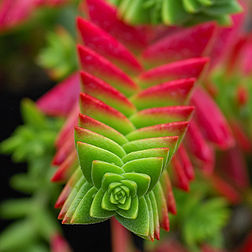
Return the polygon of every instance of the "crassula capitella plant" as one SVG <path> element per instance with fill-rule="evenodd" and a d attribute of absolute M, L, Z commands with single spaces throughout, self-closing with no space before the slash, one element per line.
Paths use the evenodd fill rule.
<path fill-rule="evenodd" d="M 206 153 L 196 153 L 203 146 L 207 146 L 205 139 L 198 129 L 199 124 L 205 125 L 209 134 L 207 140 L 216 144 L 223 148 L 230 146 L 233 141 L 225 121 L 212 101 L 208 102 L 206 106 L 216 120 L 213 131 L 211 122 L 208 126 L 206 115 L 202 115 L 202 109 L 197 112 L 197 119 L 191 132 L 191 139 L 197 140 L 192 148 L 186 149 L 181 143 L 195 107 L 189 104 L 191 91 L 209 59 L 202 57 L 208 53 L 210 41 L 214 38 L 215 24 L 207 24 L 170 34 L 169 27 L 166 32 L 148 28 L 132 27 L 118 20 L 116 10 L 104 1 L 98 0 L 87 0 L 86 5 L 90 21 L 78 18 L 78 29 L 84 45 L 78 46 L 79 59 L 83 69 L 80 74 L 82 92 L 79 99 L 80 109 L 78 103 L 72 101 L 72 113 L 67 107 L 68 120 L 60 133 L 56 144 L 58 150 L 53 163 L 59 166 L 52 180 L 56 182 L 68 180 L 55 206 L 61 208 L 59 217 L 66 224 L 84 224 L 97 223 L 108 219 L 113 216 L 129 230 L 146 239 L 159 239 L 160 226 L 169 231 L 168 209 L 171 213 L 176 213 L 176 209 L 169 176 L 174 177 L 175 184 L 185 190 L 189 190 L 189 182 L 195 177 L 187 151 L 201 155 Z M 198 86 L 191 102 L 196 108 L 202 104 L 202 99 L 212 100 Z M 71 76 L 63 85 L 72 93 L 78 92 L 79 74 Z M 75 124 L 75 145 L 73 139 L 72 130 Z M 50 93 L 42 99 L 50 100 Z M 37 103 L 43 108 L 43 100 Z M 197 95 L 202 98 L 197 101 Z"/>
<path fill-rule="evenodd" d="M 118 15 L 124 20 L 129 23 L 134 24 L 147 24 L 151 23 L 156 24 L 163 23 L 167 25 L 191 25 L 208 21 L 215 20 L 224 25 L 230 24 L 231 20 L 230 18 L 230 14 L 236 13 L 242 10 L 237 0 L 175 0 L 177 1 L 171 0 L 106 0 L 119 8 Z"/>

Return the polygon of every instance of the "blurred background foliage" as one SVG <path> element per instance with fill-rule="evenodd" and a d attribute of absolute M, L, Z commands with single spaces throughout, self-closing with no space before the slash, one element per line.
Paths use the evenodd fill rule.
<path fill-rule="evenodd" d="M 45 70 L 41 69 L 41 64 L 46 70 L 50 68 L 53 73 L 54 80 L 60 79 L 72 72 L 76 65 L 76 60 L 72 54 L 75 50 L 74 41 L 76 37 L 75 28 L 75 18 L 77 14 L 77 3 L 73 3 L 59 8 L 45 8 L 37 9 L 29 19 L 11 29 L 0 32 L 0 81 L 6 85 L 2 88 L 16 92 L 31 88 L 35 86 L 38 88 L 46 82 L 50 83 L 51 81 Z M 59 42 L 58 47 L 51 41 L 55 39 Z M 57 61 L 49 57 L 56 57 Z"/>
<path fill-rule="evenodd" d="M 0 217 L 7 219 L 19 219 L 5 229 L 0 238 L 0 251 L 49 251 L 49 249 L 43 244 L 41 240 L 45 240 L 49 243 L 52 236 L 60 232 L 60 228 L 55 220 L 55 216 L 53 213 L 53 205 L 59 192 L 59 186 L 50 182 L 50 178 L 53 172 L 51 161 L 54 154 L 54 142 L 58 132 L 62 124 L 63 120 L 59 118 L 47 118 L 42 112 L 38 110 L 35 104 L 29 100 L 23 100 L 21 105 L 22 117 L 25 124 L 18 127 L 11 137 L 1 143 L 0 148 L 1 153 L 7 154 L 11 155 L 14 162 L 27 162 L 27 171 L 24 173 L 19 173 L 13 176 L 10 180 L 10 185 L 16 190 L 24 193 L 26 197 L 14 200 L 14 199 L 3 202 L 0 207 Z"/>

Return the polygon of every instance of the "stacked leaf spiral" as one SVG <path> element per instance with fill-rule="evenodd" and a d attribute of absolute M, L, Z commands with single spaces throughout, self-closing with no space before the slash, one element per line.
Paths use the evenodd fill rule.
<path fill-rule="evenodd" d="M 82 82 L 82 92 L 80 96 L 80 112 L 78 125 L 75 129 L 75 144 L 77 149 L 78 161 L 70 162 L 75 159 L 75 151 L 71 153 L 68 159 L 74 171 L 61 194 L 55 206 L 62 208 L 58 218 L 63 219 L 63 223 L 77 224 L 86 224 L 102 222 L 113 216 L 125 227 L 136 234 L 147 239 L 159 238 L 160 226 L 169 231 L 168 208 L 175 212 L 174 202 L 167 168 L 184 135 L 194 108 L 186 105 L 195 82 L 194 77 L 198 77 L 207 62 L 206 58 L 196 58 L 168 64 L 165 55 L 157 55 L 158 60 L 154 62 L 151 48 L 144 54 L 149 65 L 157 65 L 154 69 L 146 70 L 126 47 L 102 29 L 91 22 L 79 18 L 77 24 L 85 46 L 78 46 L 79 57 L 83 70 L 80 74 Z M 185 69 L 188 65 L 188 70 L 183 75 L 189 78 L 176 80 L 178 75 L 174 69 L 180 68 Z M 212 30 L 212 25 L 204 27 L 208 31 Z M 61 172 L 70 164 L 60 167 Z"/>
<path fill-rule="evenodd" d="M 126 21 L 133 24 L 147 24 L 151 23 L 155 24 L 162 23 L 169 25 L 191 25 L 196 23 L 200 23 L 212 20 L 217 20 L 221 24 L 230 24 L 230 19 L 229 15 L 241 11 L 241 7 L 236 0 L 166 0 L 109 0 L 109 2 L 113 4 L 119 8 L 119 12 L 121 17 Z"/>

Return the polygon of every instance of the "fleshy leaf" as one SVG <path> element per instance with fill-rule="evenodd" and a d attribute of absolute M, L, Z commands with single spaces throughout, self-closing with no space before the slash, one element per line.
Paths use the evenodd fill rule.
<path fill-rule="evenodd" d="M 165 124 L 154 125 L 156 126 L 145 127 L 134 131 L 130 133 L 126 136 L 129 141 L 137 140 L 141 139 L 158 137 L 173 136 L 180 136 L 180 138 L 183 136 L 188 126 L 188 122 L 175 122 L 171 123 Z"/>
<path fill-rule="evenodd" d="M 156 186 L 154 188 L 153 192 L 155 196 L 156 201 L 158 209 L 159 217 L 159 222 L 162 228 L 163 228 L 167 231 L 169 231 L 170 226 L 169 225 L 169 220 L 167 206 L 164 191 L 163 193 L 162 187 L 159 181 Z"/>
<path fill-rule="evenodd" d="M 91 96 L 95 97 L 110 106 L 116 109 L 120 112 L 127 116 L 129 116 L 136 112 L 136 109 L 132 103 L 123 95 L 118 91 L 105 82 L 83 71 L 82 70 L 81 75 L 83 91 Z"/>
<path fill-rule="evenodd" d="M 164 165 L 168 157 L 169 153 L 169 148 L 152 148 L 154 149 L 149 149 L 140 151 L 132 152 L 128 154 L 122 159 L 124 163 L 126 163 L 133 160 L 146 158 L 153 157 L 159 157 L 163 158 L 164 162 L 163 161 Z"/>
<path fill-rule="evenodd" d="M 136 182 L 132 179 L 131 181 L 131 179 L 129 180 L 121 180 L 122 184 L 127 186 L 130 190 L 131 196 L 134 197 L 136 196 L 138 190 L 138 186 Z M 127 175 L 125 174 L 124 173 L 124 177 L 127 179 Z"/>
<path fill-rule="evenodd" d="M 111 152 L 121 158 L 126 154 L 122 147 L 113 141 L 99 134 L 93 132 L 89 130 L 76 127 L 75 130 L 75 140 L 76 142 L 80 142 L 90 144 L 103 149 Z"/>
<path fill-rule="evenodd" d="M 111 152 L 89 144 L 78 142 L 77 144 L 77 148 L 80 165 L 84 175 L 88 182 L 92 183 L 91 174 L 92 163 L 94 160 L 98 160 L 116 164 L 116 165 L 120 166 L 124 165 L 123 164 L 120 158 Z"/>
<path fill-rule="evenodd" d="M 144 127 L 153 126 L 159 124 L 164 124 L 172 122 L 186 121 L 189 120 L 191 115 L 194 110 L 194 107 L 190 106 L 177 106 L 173 107 L 157 108 L 143 110 L 137 113 L 131 117 L 131 120 L 134 124 L 136 128 L 140 128 Z"/>
<path fill-rule="evenodd" d="M 105 191 L 107 191 L 111 183 L 115 183 L 113 182 L 117 183 L 121 182 L 124 178 L 122 175 L 110 173 L 106 173 L 103 177 L 102 185 L 102 189 Z"/>
<path fill-rule="evenodd" d="M 123 114 L 118 111 L 107 105 L 101 101 L 90 96 L 82 93 L 80 97 L 80 101 L 81 111 L 82 113 L 106 124 L 117 130 L 121 133 L 125 134 L 130 132 L 135 129 L 134 128 L 134 127 L 130 121 Z"/>
<path fill-rule="evenodd" d="M 152 190 L 149 195 L 148 195 L 150 199 L 152 206 L 153 211 L 154 227 L 154 232 L 155 238 L 159 240 L 160 233 L 160 229 L 159 218 L 158 209 L 156 199 L 154 194 Z"/>
<path fill-rule="evenodd" d="M 129 181 L 126 180 L 124 183 L 126 183 L 126 184 L 132 181 L 134 181 L 136 183 L 137 187 L 137 193 L 138 197 L 140 197 L 146 194 L 149 188 L 151 180 L 151 177 L 143 173 L 136 173 L 134 172 L 130 173 L 128 172 L 124 174 L 125 179 L 128 179 Z"/>
<path fill-rule="evenodd" d="M 133 215 L 132 213 L 127 215 L 128 216 L 124 218 L 124 213 L 121 209 L 119 213 L 123 215 L 123 216 L 119 215 L 116 215 L 116 219 L 124 226 L 132 232 L 138 235 L 142 236 L 147 237 L 149 233 L 149 218 L 148 207 L 145 199 L 143 197 L 139 199 L 139 204 L 138 206 L 136 202 L 133 209 L 133 207 L 132 206 Z M 126 218 L 129 216 L 136 216 L 135 211 L 136 213 L 136 209 L 138 210 L 137 217 L 132 219 Z M 137 202 L 137 200 L 134 201 Z"/>
<path fill-rule="evenodd" d="M 169 137 L 149 138 L 132 141 L 128 143 L 123 146 L 126 152 L 126 153 L 130 153 L 140 151 L 147 149 L 164 148 L 169 148 L 170 152 L 169 153 L 169 159 L 170 159 L 177 146 L 178 138 L 177 136 L 173 136 Z"/>
<path fill-rule="evenodd" d="M 162 158 L 146 158 L 142 159 L 138 159 L 127 163 L 122 167 L 125 171 L 126 173 L 129 172 L 133 172 L 147 174 L 151 179 L 150 184 L 148 190 L 149 191 L 153 188 L 159 179 L 162 170 L 163 160 Z"/>
<path fill-rule="evenodd" d="M 93 161 L 91 174 L 93 185 L 94 183 L 95 187 L 99 189 L 101 187 L 103 176 L 107 173 L 123 174 L 124 172 L 124 170 L 116 165 L 104 162 L 95 160 L 96 161 Z"/>
<path fill-rule="evenodd" d="M 87 182 L 85 183 L 84 183 L 76 195 L 74 199 L 70 205 L 66 213 L 62 222 L 63 224 L 70 223 L 72 217 L 75 211 L 82 199 L 86 194 L 92 186 Z"/>
<path fill-rule="evenodd" d="M 102 201 L 104 196 L 104 192 L 101 188 L 96 194 L 93 200 L 90 210 L 90 216 L 96 218 L 100 218 L 105 219 L 103 218 L 108 218 L 112 217 L 114 213 L 113 211 L 109 211 L 105 210 L 101 207 L 102 205 Z"/>
<path fill-rule="evenodd" d="M 136 219 L 139 215 L 139 201 L 142 200 L 137 197 L 134 197 L 132 200 L 130 209 L 129 210 L 117 209 L 116 211 L 118 214 L 119 215 L 127 219 L 131 219 L 136 220 Z"/>
<path fill-rule="evenodd" d="M 105 124 L 90 117 L 86 115 L 80 114 L 79 117 L 79 125 L 81 128 L 88 129 L 92 131 L 102 135 L 116 142 L 120 145 L 121 145 L 127 142 L 127 139 L 120 133 L 114 129 Z"/>
<path fill-rule="evenodd" d="M 72 218 L 70 222 L 72 224 L 87 224 L 98 223 L 106 220 L 106 218 L 102 219 L 103 218 L 94 218 L 90 216 L 90 210 L 92 202 L 94 197 L 97 192 L 97 189 L 93 187 L 86 193 L 86 194 L 79 204 L 74 213 Z"/>
<path fill-rule="evenodd" d="M 182 60 L 198 57 L 205 55 L 207 51 L 209 43 L 213 37 L 216 28 L 214 24 L 209 23 L 207 24 L 199 25 L 195 27 L 177 32 L 160 40 L 146 48 L 142 55 L 143 61 L 147 64 L 151 66 L 159 66 L 163 63 L 167 62 L 168 57 L 169 61 Z M 168 0 L 174 2 L 176 1 L 170 0 Z"/>
<path fill-rule="evenodd" d="M 206 64 L 207 64 L 209 60 L 210 59 L 201 57 L 199 58 L 195 58 L 174 62 L 151 69 L 141 74 L 139 78 L 139 83 L 143 89 L 156 85 L 158 83 L 163 83 L 179 79 L 194 78 L 199 78 L 199 77 L 203 70 Z"/>
<path fill-rule="evenodd" d="M 150 240 L 154 241 L 154 215 L 151 201 L 148 193 L 145 197 L 146 202 L 148 207 L 149 217 L 150 222 L 149 229 L 149 236 Z"/>
<path fill-rule="evenodd" d="M 138 87 L 131 79 L 128 75 L 127 75 L 115 65 L 103 57 L 91 50 L 83 46 L 79 46 L 79 55 L 82 66 L 85 70 L 87 72 L 95 76 L 108 83 L 113 87 L 120 91 L 121 92 L 127 97 L 131 95 L 135 92 L 138 91 Z"/>
<path fill-rule="evenodd" d="M 85 20 L 81 18 L 77 18 L 77 24 L 79 29 L 83 40 L 86 46 L 97 52 L 101 55 L 107 58 L 116 65 L 118 65 L 122 68 L 130 71 L 137 72 L 141 71 L 142 69 L 141 65 L 137 61 L 135 57 L 120 43 L 103 30 L 98 27 L 92 23 Z M 99 40 L 96 38 L 99 37 Z"/>
<path fill-rule="evenodd" d="M 86 180 L 85 179 L 82 175 L 73 187 L 70 194 L 69 195 L 67 199 L 64 203 L 63 207 L 62 207 L 58 217 L 58 219 L 62 219 L 66 216 L 65 215 L 73 201 L 79 191 L 84 183 L 85 183 Z"/>
<path fill-rule="evenodd" d="M 110 200 L 110 195 L 107 190 L 104 194 L 104 195 L 102 199 L 101 207 L 105 210 L 110 211 L 115 211 L 117 208 L 117 206 L 111 203 Z"/>

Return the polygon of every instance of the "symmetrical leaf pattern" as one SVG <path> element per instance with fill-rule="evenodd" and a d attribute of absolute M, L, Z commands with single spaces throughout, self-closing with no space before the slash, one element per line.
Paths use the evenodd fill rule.
<path fill-rule="evenodd" d="M 142 66 L 132 54 L 120 43 L 98 27 L 83 19 L 78 19 L 78 27 L 85 46 L 80 45 L 78 49 L 81 63 L 84 71 L 81 71 L 82 91 L 80 98 L 80 108 L 79 123 L 75 130 L 75 142 L 80 166 L 76 165 L 76 169 L 68 182 L 59 199 L 65 198 L 66 191 L 71 190 L 66 200 L 56 205 L 62 206 L 59 217 L 65 223 L 80 223 L 84 224 L 101 222 L 113 216 L 122 224 L 131 231 L 142 237 L 152 239 L 159 238 L 159 226 L 169 229 L 168 220 L 167 183 L 170 184 L 167 170 L 167 166 L 178 147 L 186 130 L 194 107 L 183 105 L 188 101 L 188 97 L 194 85 L 195 79 L 191 78 L 176 80 L 155 85 L 145 82 L 142 71 Z M 136 73 L 142 73 L 142 83 L 140 87 L 132 77 L 137 77 Z M 201 70 L 207 61 L 198 58 L 198 64 L 202 63 Z"/>
<path fill-rule="evenodd" d="M 156 24 L 163 23 L 167 25 L 190 25 L 204 22 L 212 20 L 217 20 L 221 24 L 229 24 L 231 20 L 230 19 L 229 15 L 237 12 L 241 11 L 241 7 L 236 0 L 175 0 L 177 1 L 171 0 L 107 0 L 112 4 L 118 7 L 120 17 L 127 22 L 134 24 L 149 24 L 151 23 Z"/>
<path fill-rule="evenodd" d="M 176 209 L 170 177 L 177 186 L 185 190 L 189 190 L 189 182 L 195 177 L 191 162 L 187 153 L 188 149 L 181 142 L 189 124 L 194 107 L 189 105 L 189 98 L 196 81 L 209 60 L 203 57 L 213 36 L 215 28 L 214 24 L 206 24 L 167 36 L 152 33 L 152 42 L 141 28 L 134 28 L 123 23 L 117 19 L 115 10 L 101 0 L 86 0 L 89 17 L 92 22 L 79 18 L 77 24 L 84 46 L 79 44 L 78 49 L 80 62 L 83 69 L 80 74 L 82 92 L 79 99 L 80 109 L 78 105 L 74 106 L 65 125 L 59 135 L 56 144 L 58 151 L 53 161 L 54 164 L 59 166 L 52 180 L 57 182 L 69 180 L 56 203 L 56 207 L 61 208 L 59 218 L 65 223 L 75 224 L 80 223 L 84 224 L 101 222 L 113 216 L 122 224 L 131 231 L 142 237 L 149 239 L 159 238 L 160 227 L 169 230 L 168 211 L 176 214 Z M 204 160 L 206 153 L 199 153 L 197 148 L 206 142 L 200 131 L 194 129 L 199 126 L 196 121 L 189 127 L 191 134 L 194 147 L 188 150 L 194 152 Z M 135 43 L 134 36 L 142 39 L 142 49 L 139 43 Z M 72 129 L 75 125 L 75 144 Z M 78 86 L 80 80 L 76 79 L 74 87 Z M 99 15 L 99 9 L 103 11 L 103 16 Z"/>

